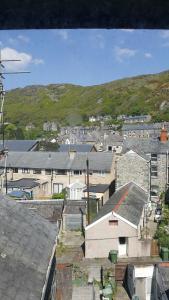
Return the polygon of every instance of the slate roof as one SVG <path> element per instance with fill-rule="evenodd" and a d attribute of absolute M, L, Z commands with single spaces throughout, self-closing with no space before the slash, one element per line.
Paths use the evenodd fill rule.
<path fill-rule="evenodd" d="M 24 168 L 37 169 L 35 168 L 46 169 L 75 170 L 86 170 L 86 159 L 89 158 L 89 169 L 97 171 L 110 171 L 112 165 L 113 157 L 113 153 L 98 152 L 80 153 L 76 153 L 74 159 L 71 159 L 67 153 L 55 152 L 39 152 L 9 152 L 7 158 L 7 167 L 20 168 Z M 4 167 L 4 158 L 0 162 L 0 167 Z"/>
<path fill-rule="evenodd" d="M 141 188 L 139 186 L 132 182 L 129 183 L 123 186 L 114 193 L 110 198 L 103 206 L 98 213 L 94 221 L 92 222 L 94 222 L 112 211 L 116 212 L 119 215 L 133 224 L 137 226 L 139 223 L 140 219 L 144 206 L 147 203 L 149 195 Z"/>
<path fill-rule="evenodd" d="M 112 164 L 113 159 L 113 155 L 112 153 L 98 152 L 89 152 L 88 154 L 84 153 L 77 153 L 72 163 L 71 168 L 73 170 L 86 170 L 86 160 L 88 157 L 89 163 L 89 169 L 95 171 L 110 171 Z"/>
<path fill-rule="evenodd" d="M 96 193 L 104 193 L 108 188 L 109 190 L 109 185 L 107 184 L 98 184 L 94 185 L 90 185 L 89 188 L 89 192 Z M 85 189 L 84 192 L 87 192 L 87 189 Z"/>
<path fill-rule="evenodd" d="M 135 151 L 142 152 L 147 154 L 149 153 L 160 154 L 166 154 L 169 149 L 169 141 L 165 142 L 161 142 L 160 140 L 156 139 L 152 139 L 136 138 L 126 138 L 124 141 L 123 150 L 126 149 L 132 149 Z"/>
<path fill-rule="evenodd" d="M 150 161 L 150 155 L 143 153 L 145 152 L 140 151 L 140 149 L 136 149 L 138 148 L 133 146 L 132 148 L 128 149 L 129 148 L 125 148 L 122 150 L 122 154 L 126 154 L 130 152 L 131 151 L 133 151 L 134 152 L 147 161 Z"/>
<path fill-rule="evenodd" d="M 62 218 L 63 204 L 63 200 L 26 200 L 24 201 L 20 200 L 18 203 L 26 207 L 30 210 L 38 214 L 44 218 L 48 220 L 53 223 L 55 223 Z"/>
<path fill-rule="evenodd" d="M 86 214 L 86 201 L 84 200 L 80 201 L 76 200 L 67 200 L 65 206 L 63 214 L 82 214 L 80 213 Z"/>
<path fill-rule="evenodd" d="M 5 148 L 9 149 L 7 150 L 10 151 L 29 151 L 39 142 L 36 140 L 5 140 Z M 4 141 L 0 140 L 0 151 L 3 147 L 3 142 Z"/>
<path fill-rule="evenodd" d="M 36 179 L 27 178 L 23 178 L 18 180 L 12 181 L 8 181 L 7 184 L 8 188 L 28 188 L 30 189 L 40 185 L 39 181 L 38 183 Z"/>
<path fill-rule="evenodd" d="M 60 144 L 59 147 L 58 151 L 61 152 L 67 152 L 71 151 L 82 152 L 91 152 L 93 148 L 94 148 L 96 152 L 96 150 L 93 144 Z"/>
<path fill-rule="evenodd" d="M 54 246 L 57 233 L 57 229 L 56 225 L 50 223 L 46 220 L 30 211 L 13 200 L 9 200 L 9 198 L 0 194 L 0 271 L 0 299 L 7 300 L 40 300 L 41 298 L 42 291 L 45 281 L 47 270 Z"/>
<path fill-rule="evenodd" d="M 139 130 L 158 130 L 162 129 L 163 125 L 163 123 L 150 123 L 144 124 L 146 123 L 142 123 L 140 124 L 126 124 L 122 126 L 122 131 L 131 131 L 136 130 L 134 131 Z"/>
<path fill-rule="evenodd" d="M 159 275 L 161 275 L 157 277 L 158 283 L 161 293 L 162 294 L 166 293 L 167 298 L 164 299 L 169 299 L 169 263 L 167 262 L 160 262 L 162 263 L 158 263 L 157 266 L 159 271 Z"/>

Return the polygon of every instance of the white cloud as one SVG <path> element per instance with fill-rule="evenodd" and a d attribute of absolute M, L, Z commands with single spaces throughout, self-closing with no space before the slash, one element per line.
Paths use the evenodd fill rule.
<path fill-rule="evenodd" d="M 43 60 L 39 59 L 33 59 L 31 54 L 30 54 L 23 52 L 19 52 L 16 50 L 12 48 L 6 47 L 1 50 L 1 53 L 2 59 L 13 60 L 18 60 L 20 61 L 8 62 L 4 62 L 4 64 L 7 72 L 8 71 L 12 72 L 17 71 L 21 71 L 26 70 L 27 67 L 31 64 L 35 64 L 35 65 L 39 64 L 43 62 Z"/>
<path fill-rule="evenodd" d="M 169 30 L 163 30 L 161 31 L 160 32 L 160 36 L 164 39 L 168 39 L 169 37 Z"/>
<path fill-rule="evenodd" d="M 152 54 L 148 52 L 147 52 L 143 54 L 145 55 L 144 56 L 147 58 L 152 58 Z"/>
<path fill-rule="evenodd" d="M 134 32 L 134 29 L 121 29 L 121 31 L 127 32 L 131 33 Z"/>
<path fill-rule="evenodd" d="M 57 29 L 59 30 L 55 30 L 55 32 L 61 39 L 66 41 L 67 39 L 68 41 L 69 35 L 68 37 L 68 32 L 64 29 Z"/>
<path fill-rule="evenodd" d="M 122 62 L 126 59 L 128 59 L 135 56 L 137 52 L 137 50 L 128 48 L 124 48 L 116 47 L 114 49 L 116 59 L 118 60 L 116 61 Z"/>
<path fill-rule="evenodd" d="M 44 60 L 42 59 L 35 59 L 37 58 L 33 59 L 32 61 L 35 65 L 44 64 Z"/>
<path fill-rule="evenodd" d="M 18 40 L 19 40 L 26 43 L 29 43 L 30 39 L 26 36 L 22 35 L 19 35 L 17 36 Z"/>

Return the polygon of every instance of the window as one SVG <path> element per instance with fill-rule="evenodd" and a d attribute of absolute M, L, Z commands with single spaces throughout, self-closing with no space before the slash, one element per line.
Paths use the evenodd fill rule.
<path fill-rule="evenodd" d="M 112 151 L 112 146 L 108 146 L 108 151 Z"/>
<path fill-rule="evenodd" d="M 118 224 L 118 220 L 109 220 L 109 225 L 117 226 Z"/>
<path fill-rule="evenodd" d="M 126 244 L 126 237 L 119 237 L 119 244 L 123 245 Z"/>
<path fill-rule="evenodd" d="M 158 195 L 159 187 L 155 185 L 152 185 L 151 188 L 151 196 L 157 197 Z"/>
<path fill-rule="evenodd" d="M 151 176 L 156 177 L 158 176 L 157 167 L 158 166 L 151 166 Z"/>
<path fill-rule="evenodd" d="M 74 175 L 82 175 L 82 171 L 80 170 L 74 170 Z"/>
<path fill-rule="evenodd" d="M 18 168 L 14 168 L 13 171 L 13 173 L 18 173 Z"/>
<path fill-rule="evenodd" d="M 49 169 L 45 169 L 45 174 L 47 175 L 51 175 L 51 170 Z"/>
<path fill-rule="evenodd" d="M 58 175 L 66 175 L 66 170 L 55 170 L 55 174 Z"/>
<path fill-rule="evenodd" d="M 30 169 L 26 168 L 22 168 L 22 173 L 29 174 L 30 173 Z"/>
<path fill-rule="evenodd" d="M 157 154 L 151 154 L 151 161 L 153 162 L 157 162 Z"/>
<path fill-rule="evenodd" d="M 53 186 L 53 193 L 61 193 L 63 189 L 63 184 L 59 183 L 54 183 Z"/>
<path fill-rule="evenodd" d="M 41 174 L 41 169 L 33 169 L 33 174 Z"/>

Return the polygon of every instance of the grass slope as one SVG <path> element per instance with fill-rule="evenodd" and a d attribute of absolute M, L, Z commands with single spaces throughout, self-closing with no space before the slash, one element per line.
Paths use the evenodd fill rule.
<path fill-rule="evenodd" d="M 169 120 L 169 70 L 158 74 L 141 76 L 119 80 L 100 85 L 85 87 L 68 84 L 52 84 L 45 86 L 30 86 L 9 91 L 6 95 L 5 109 L 5 120 L 18 124 L 22 126 L 31 122 L 38 126 L 42 126 L 43 122 L 53 120 L 63 124 L 68 124 L 72 125 L 81 124 L 87 117 L 87 116 L 99 114 L 109 114 L 113 115 L 124 114 L 145 114 L 149 113 L 157 120 Z"/>

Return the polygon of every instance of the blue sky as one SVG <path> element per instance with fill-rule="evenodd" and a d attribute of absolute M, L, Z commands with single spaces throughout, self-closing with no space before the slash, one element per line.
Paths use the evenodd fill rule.
<path fill-rule="evenodd" d="M 4 84 L 6 89 L 21 87 L 36 84 L 63 83 L 69 83 L 81 85 L 94 85 L 103 83 L 126 77 L 134 76 L 144 74 L 156 73 L 169 69 L 169 30 L 132 30 L 128 29 L 124 30 L 102 30 L 98 29 L 78 30 L 71 30 L 62 29 L 58 30 L 24 30 L 0 31 L 0 43 L 2 59 L 21 59 L 21 62 L 9 63 L 5 64 L 7 71 L 30 71 L 30 74 L 14 75 L 7 75 Z"/>

